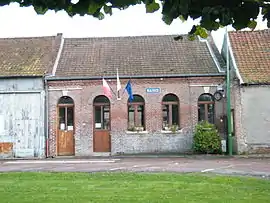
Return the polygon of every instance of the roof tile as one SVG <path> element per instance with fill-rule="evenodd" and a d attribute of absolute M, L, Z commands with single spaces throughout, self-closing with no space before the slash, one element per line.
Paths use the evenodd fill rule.
<path fill-rule="evenodd" d="M 232 49 L 236 62 L 239 71 L 242 78 L 245 83 L 270 83 L 270 29 L 264 29 L 266 30 L 248 31 L 233 31 L 228 33 Z"/>
<path fill-rule="evenodd" d="M 123 76 L 136 76 L 185 74 L 201 74 L 218 73 L 218 70 L 205 42 L 199 40 L 189 41 L 185 35 L 183 40 L 175 41 L 173 35 L 165 35 L 161 36 L 145 36 L 123 37 L 86 38 L 66 38 L 64 44 L 59 63 L 56 72 L 56 76 L 61 77 L 68 76 L 66 77 L 88 76 L 88 77 L 115 76 L 117 67 L 119 70 L 119 74 Z"/>
<path fill-rule="evenodd" d="M 17 38 L 0 38 L 0 76 L 41 76 L 47 73 L 51 73 L 52 69 L 60 44 L 61 35 L 56 36 L 41 37 Z"/>

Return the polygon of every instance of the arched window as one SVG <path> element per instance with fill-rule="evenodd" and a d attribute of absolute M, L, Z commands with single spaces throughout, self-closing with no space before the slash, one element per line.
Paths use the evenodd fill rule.
<path fill-rule="evenodd" d="M 198 99 L 198 121 L 200 121 L 204 120 L 209 122 L 210 123 L 214 124 L 215 116 L 215 102 L 213 96 L 210 94 L 202 94 Z"/>
<path fill-rule="evenodd" d="M 59 118 L 59 130 L 66 130 L 70 131 L 73 130 L 74 122 L 74 102 L 72 98 L 67 96 L 64 96 L 60 98 L 58 102 L 58 108 L 59 114 L 58 112 Z"/>
<path fill-rule="evenodd" d="M 172 125 L 180 126 L 179 125 L 179 100 L 177 96 L 173 94 L 168 94 L 164 96 L 162 100 L 162 106 L 163 124 L 163 130 L 167 130 L 167 129 L 172 127 Z"/>
<path fill-rule="evenodd" d="M 72 98 L 67 96 L 64 96 L 60 98 L 58 102 L 58 104 L 72 104 L 73 106 L 74 102 Z"/>
<path fill-rule="evenodd" d="M 96 129 L 109 130 L 110 128 L 110 103 L 109 99 L 105 96 L 101 95 L 96 97 L 95 98 L 93 102 L 94 108 L 94 114 L 95 124 L 94 128 Z"/>
<path fill-rule="evenodd" d="M 129 102 L 128 100 L 128 129 L 131 130 L 138 128 L 141 130 L 145 130 L 145 118 L 144 114 L 145 104 L 143 97 L 142 97 L 139 95 L 133 95 L 134 98 L 132 102 Z"/>

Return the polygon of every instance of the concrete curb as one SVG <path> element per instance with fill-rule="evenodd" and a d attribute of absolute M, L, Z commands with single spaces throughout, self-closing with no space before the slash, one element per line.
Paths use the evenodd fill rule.
<path fill-rule="evenodd" d="M 72 160 L 81 159 L 85 159 L 83 160 L 92 159 L 126 159 L 130 158 L 134 159 L 139 158 L 156 158 L 154 159 L 163 158 L 180 158 L 204 160 L 211 159 L 229 159 L 233 158 L 238 159 L 268 159 L 270 158 L 270 154 L 246 155 L 235 155 L 231 156 L 225 155 L 174 155 L 160 154 L 154 155 L 156 154 L 152 154 L 146 155 L 148 154 L 142 155 L 139 154 L 135 155 L 122 155 L 102 156 L 79 156 L 65 157 L 61 156 L 57 157 L 39 158 L 10 158 L 0 159 L 0 162 L 9 161 L 13 161 L 20 160 L 18 161 L 27 160 L 39 160 L 37 161 L 44 160 L 67 160 L 74 159 Z"/>

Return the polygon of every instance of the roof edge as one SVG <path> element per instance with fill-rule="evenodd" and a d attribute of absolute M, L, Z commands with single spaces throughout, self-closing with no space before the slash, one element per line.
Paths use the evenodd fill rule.
<path fill-rule="evenodd" d="M 64 45 L 64 39 L 61 34 L 60 38 L 61 36 L 61 40 L 59 49 L 56 57 L 52 71 L 52 75 L 55 76 L 55 74 L 57 70 L 57 69 L 61 56 Z"/>
<path fill-rule="evenodd" d="M 18 75 L 11 75 L 9 76 L 0 76 L 0 79 L 5 79 L 20 78 L 42 78 L 45 76 L 43 75 L 20 75 L 22 76 Z"/>
<path fill-rule="evenodd" d="M 146 75 L 128 76 L 119 76 L 119 78 L 124 79 L 138 79 L 163 78 L 178 78 L 197 77 L 224 77 L 225 75 L 225 73 L 209 73 L 207 74 L 181 74 L 163 75 Z M 103 77 L 101 76 L 95 76 L 89 77 L 85 76 L 71 77 L 56 77 L 48 76 L 50 77 L 45 77 L 46 80 L 51 81 L 70 80 L 99 80 L 103 78 Z M 115 79 L 118 77 L 114 76 L 105 76 L 104 78 L 107 79 Z"/>
<path fill-rule="evenodd" d="M 199 41 L 204 42 L 205 42 L 210 54 L 212 59 L 214 62 L 216 66 L 216 67 L 220 73 L 226 73 L 224 72 L 226 71 L 222 70 L 217 58 L 216 57 L 216 56 L 213 51 L 212 47 L 210 45 L 209 41 L 207 39 L 203 39 L 199 37 Z"/>
<path fill-rule="evenodd" d="M 32 36 L 18 37 L 6 37 L 0 38 L 0 40 L 4 40 L 17 39 L 37 39 L 50 38 L 54 38 L 58 36 L 56 35 L 47 35 L 45 36 Z"/>
<path fill-rule="evenodd" d="M 242 77 L 240 73 L 235 59 L 231 45 L 229 36 L 228 32 L 225 32 L 225 35 L 227 39 L 227 49 L 229 49 L 229 55 L 231 56 L 232 62 L 236 72 L 236 74 L 240 81 L 240 84 L 244 84 L 243 78 Z"/>
<path fill-rule="evenodd" d="M 151 35 L 136 35 L 120 36 L 102 36 L 98 37 L 100 36 L 84 37 L 66 37 L 64 38 L 68 40 L 77 39 L 85 40 L 90 39 L 106 39 L 123 38 L 143 38 L 160 37 L 170 37 L 181 36 L 186 37 L 189 35 L 187 34 L 155 34 Z"/>

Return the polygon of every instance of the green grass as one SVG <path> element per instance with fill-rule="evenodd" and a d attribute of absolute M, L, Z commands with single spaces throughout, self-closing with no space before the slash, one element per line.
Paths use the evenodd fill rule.
<path fill-rule="evenodd" d="M 127 203 L 138 202 L 145 203 L 149 202 L 153 203 L 157 202 L 178 203 L 184 202 L 189 203 L 229 203 L 233 202 L 242 203 L 270 203 L 270 181 L 252 178 L 216 176 L 206 176 L 191 174 L 174 174 L 170 173 L 154 174 L 132 173 L 32 173 L 0 173 L 0 203 L 36 203 L 40 202 L 49 203 L 78 203 L 95 202 L 99 203 L 110 202 L 116 202 Z"/>

